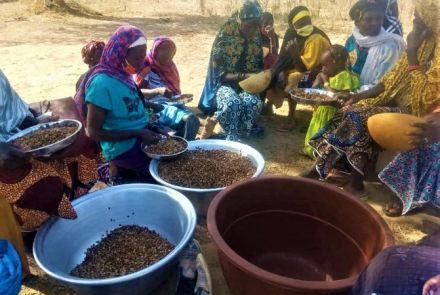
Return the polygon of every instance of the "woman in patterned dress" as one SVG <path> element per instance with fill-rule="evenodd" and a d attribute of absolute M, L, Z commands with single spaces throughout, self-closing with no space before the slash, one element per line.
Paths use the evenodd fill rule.
<path fill-rule="evenodd" d="M 249 135 L 262 108 L 263 102 L 259 94 L 250 94 L 240 88 L 239 82 L 263 70 L 264 65 L 261 34 L 259 29 L 262 12 L 260 5 L 256 2 L 246 1 L 238 12 L 234 13 L 231 17 L 221 28 L 218 33 L 213 45 L 204 89 L 199 104 L 199 108 L 206 113 L 211 115 L 217 112 L 217 119 L 227 136 L 226 140 L 237 141 L 242 137 Z"/>
<path fill-rule="evenodd" d="M 351 174 L 351 190 L 358 194 L 363 192 L 363 170 L 366 164 L 372 157 L 375 151 L 374 143 L 367 129 L 368 118 L 378 113 L 407 113 L 422 117 L 427 115 L 435 109 L 439 100 L 440 84 L 440 49 L 438 45 L 439 31 L 438 27 L 439 5 L 437 1 L 433 0 L 424 1 L 417 0 L 413 32 L 408 37 L 408 48 L 394 68 L 383 77 L 377 85 L 370 89 L 356 94 L 341 94 L 337 96 L 346 104 L 344 120 L 340 123 L 331 121 L 317 134 L 313 137 L 309 143 L 319 155 L 315 164 L 300 175 L 306 177 L 317 177 L 326 178 L 332 168 Z"/>

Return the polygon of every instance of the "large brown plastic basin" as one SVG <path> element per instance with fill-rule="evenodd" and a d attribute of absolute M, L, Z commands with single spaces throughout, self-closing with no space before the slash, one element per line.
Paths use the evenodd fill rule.
<path fill-rule="evenodd" d="M 270 176 L 251 179 L 228 187 L 216 196 L 208 210 L 208 228 L 217 247 L 220 264 L 227 283 L 233 295 L 345 294 L 352 286 L 363 267 L 377 254 L 385 248 L 394 244 L 393 235 L 384 220 L 368 205 L 360 201 L 355 197 L 335 187 L 316 181 L 295 177 Z"/>

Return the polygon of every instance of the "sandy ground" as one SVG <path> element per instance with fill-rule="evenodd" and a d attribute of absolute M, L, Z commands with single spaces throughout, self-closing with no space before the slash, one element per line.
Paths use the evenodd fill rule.
<path fill-rule="evenodd" d="M 193 93 L 196 101 L 189 106 L 195 107 L 203 87 L 210 50 L 217 28 L 225 18 L 218 16 L 197 16 L 197 8 L 188 12 L 188 5 L 170 7 L 162 8 L 157 5 L 147 12 L 140 10 L 140 1 L 132 1 L 122 5 L 120 0 L 105 1 L 105 4 L 89 3 L 92 8 L 99 10 L 107 16 L 91 18 L 84 18 L 52 13 L 35 14 L 30 12 L 27 5 L 21 2 L 10 2 L 2 0 L 0 4 L 0 67 L 5 73 L 16 90 L 27 102 L 55 99 L 74 95 L 74 86 L 78 78 L 88 68 L 82 63 L 80 52 L 83 45 L 90 40 L 108 40 L 114 30 L 121 25 L 130 24 L 138 26 L 148 36 L 150 43 L 154 36 L 165 35 L 173 38 L 179 48 L 175 60 L 181 73 L 183 93 Z M 279 133 L 274 129 L 287 113 L 285 104 L 273 118 L 261 120 L 269 135 L 264 140 L 253 140 L 248 143 L 264 154 L 267 165 L 264 174 L 275 174 L 296 175 L 310 165 L 312 161 L 301 156 L 298 151 L 302 148 L 305 134 L 299 132 L 300 128 L 290 133 Z M 438 214 L 431 208 L 427 208 L 419 214 L 393 219 L 384 217 L 395 235 L 397 243 L 408 243 L 416 241 L 440 225 Z M 36 265 L 30 256 L 31 265 L 34 276 L 23 284 L 22 295 L 44 294 L 48 295 L 75 294 L 74 292 L 46 276 Z M 216 258 L 215 250 L 204 229 L 202 241 L 204 253 L 210 267 L 215 294 L 229 294 Z M 367 184 L 368 203 L 381 214 L 380 208 L 388 201 L 389 191 L 373 177 Z M 350 31 L 350 23 L 317 23 L 328 32 L 334 43 L 343 44 Z M 296 118 L 299 127 L 306 126 L 311 117 L 311 109 L 307 107 L 299 107 Z M 163 287 L 157 294 L 172 294 L 173 281 Z M 158 0 L 150 2 L 158 4 Z"/>

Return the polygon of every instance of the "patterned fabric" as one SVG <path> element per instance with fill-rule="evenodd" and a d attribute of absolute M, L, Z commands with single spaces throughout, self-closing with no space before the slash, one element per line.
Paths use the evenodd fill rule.
<path fill-rule="evenodd" d="M 81 52 L 84 63 L 88 64 L 89 65 L 93 62 L 93 58 L 94 58 L 97 51 L 99 50 L 103 50 L 104 46 L 105 48 L 105 43 L 100 41 L 96 41 L 92 40 L 86 45 L 82 48 Z"/>
<path fill-rule="evenodd" d="M 385 16 L 383 28 L 388 32 L 403 36 L 403 29 L 402 24 L 398 17 L 394 15 L 392 10 L 391 7 L 395 4 L 397 0 L 388 0 Z"/>
<path fill-rule="evenodd" d="M 239 15 L 243 17 L 254 15 L 259 11 L 261 17 L 261 8 L 257 2 L 246 1 L 239 13 L 234 13 L 220 29 L 217 35 L 212 48 L 204 89 L 198 106 L 202 111 L 213 114 L 217 109 L 216 100 L 215 98 L 219 89 L 222 85 L 222 78 L 224 74 L 231 73 L 257 73 L 263 70 L 264 65 L 261 34 L 260 30 L 257 30 L 253 39 L 245 39 L 240 32 L 240 24 L 244 19 L 239 18 Z M 233 84 L 228 86 L 239 92 L 241 90 L 238 84 Z"/>
<path fill-rule="evenodd" d="M 382 113 L 408 113 L 410 109 L 402 110 L 398 108 L 386 107 L 365 107 L 356 105 L 351 107 L 342 121 L 340 121 L 341 116 L 336 116 L 331 120 L 316 134 L 311 139 L 308 143 L 320 157 L 316 167 L 321 178 L 325 179 L 333 168 L 341 171 L 350 173 L 354 169 L 363 175 L 363 170 L 368 160 L 370 160 L 374 152 L 373 145 L 374 142 L 368 131 L 367 122 L 371 116 Z"/>
<path fill-rule="evenodd" d="M 109 76 L 119 80 L 133 91 L 137 91 L 135 83 L 131 75 L 124 71 L 123 66 L 129 46 L 141 37 L 145 37 L 139 29 L 133 26 L 122 26 L 116 30 L 105 47 L 99 64 L 93 67 L 85 76 L 74 98 L 76 104 L 84 125 L 86 127 L 87 119 L 87 105 L 85 101 L 86 89 L 97 75 L 103 73 L 107 74 Z"/>
<path fill-rule="evenodd" d="M 23 231 L 35 231 L 46 221 L 53 215 L 65 218 L 72 219 L 76 218 L 76 214 L 69 200 L 77 198 L 87 193 L 89 183 L 94 182 L 98 179 L 97 167 L 95 159 L 84 156 L 74 158 L 69 158 L 44 162 L 34 160 L 29 164 L 19 169 L 12 171 L 0 171 L 0 197 L 5 198 L 8 202 L 12 204 L 13 210 Z"/>
<path fill-rule="evenodd" d="M 395 246 L 385 249 L 380 253 L 367 265 L 359 276 L 353 287 L 351 295 L 369 295 L 373 294 L 396 295 L 407 295 L 422 294 L 423 287 L 426 281 L 436 276 L 440 273 L 440 249 L 431 247 L 413 246 Z"/>
<path fill-rule="evenodd" d="M 22 271 L 22 267 L 19 256 L 13 246 L 8 240 L 4 239 L 0 239 L 0 294 L 5 295 L 15 295 L 20 293 L 21 287 Z"/>
<path fill-rule="evenodd" d="M 403 215 L 416 208 L 422 207 L 426 203 L 430 202 L 435 206 L 440 208 L 440 143 L 435 143 L 428 146 L 416 149 L 400 154 L 379 174 L 379 178 L 396 194 L 403 204 Z"/>
<path fill-rule="evenodd" d="M 359 1 L 355 3 L 352 7 L 349 12 L 349 14 L 352 20 L 356 22 L 361 20 L 364 13 L 368 11 L 381 11 L 385 12 L 385 11 L 387 7 L 387 0 L 359 0 Z"/>
<path fill-rule="evenodd" d="M 27 116 L 34 116 L 29 112 L 29 107 L 20 97 L 15 91 L 10 84 L 7 78 L 0 69 L 0 142 L 3 142 L 16 133 L 20 131 L 18 127 L 23 121 Z"/>
<path fill-rule="evenodd" d="M 151 71 L 158 75 L 161 79 L 172 92 L 176 95 L 181 94 L 180 85 L 180 78 L 178 70 L 174 62 L 172 60 L 169 65 L 162 65 L 155 59 L 158 51 L 166 46 L 174 47 L 174 55 L 177 50 L 175 43 L 171 39 L 164 37 L 157 37 L 153 42 L 152 48 L 145 59 L 143 69 L 136 78 L 136 82 L 139 86 L 149 73 Z"/>
<path fill-rule="evenodd" d="M 357 46 L 356 40 L 352 34 L 347 40 L 345 46 L 349 53 L 349 57 L 348 64 L 347 66 L 350 71 L 360 76 L 364 67 L 366 60 L 368 56 L 368 50 L 361 50 L 358 45 Z"/>
<path fill-rule="evenodd" d="M 238 95 L 232 87 L 221 86 L 218 91 L 216 96 L 218 108 L 217 113 L 217 119 L 227 136 L 226 140 L 236 141 L 244 135 L 249 136 L 257 117 L 260 113 L 263 106 L 263 103 L 258 95 L 252 94 L 242 91 Z"/>
<path fill-rule="evenodd" d="M 407 69 L 409 64 L 406 53 L 404 53 L 395 67 L 379 81 L 385 86 L 386 91 L 376 98 L 361 101 L 360 104 L 368 106 L 386 105 L 397 98 L 406 96 L 405 100 L 409 99 L 412 110 L 412 114 L 419 117 L 425 116 L 433 111 L 440 100 L 440 29 L 438 25 L 438 20 L 440 16 L 440 3 L 436 0 L 416 0 L 416 8 L 420 16 L 429 28 L 433 34 L 423 43 L 418 52 L 418 59 L 420 64 L 424 66 L 424 69 L 416 71 L 408 72 Z"/>

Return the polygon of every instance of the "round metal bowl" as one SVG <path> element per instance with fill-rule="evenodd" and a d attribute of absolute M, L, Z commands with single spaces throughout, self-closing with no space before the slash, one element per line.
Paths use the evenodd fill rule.
<path fill-rule="evenodd" d="M 69 119 L 54 122 L 44 123 L 36 125 L 21 131 L 8 139 L 7 142 L 11 142 L 17 139 L 26 135 L 34 132 L 41 129 L 49 128 L 55 125 L 62 126 L 67 126 L 71 127 L 77 125 L 77 130 L 72 134 L 64 139 L 47 146 L 36 149 L 31 150 L 27 150 L 24 152 L 29 154 L 33 157 L 40 157 L 49 156 L 54 153 L 59 151 L 67 147 L 76 141 L 80 134 L 81 128 L 82 130 L 82 125 L 80 121 Z"/>
<path fill-rule="evenodd" d="M 156 288 L 172 271 L 177 266 L 179 254 L 191 238 L 195 230 L 196 224 L 196 213 L 189 200 L 177 191 L 162 186 L 145 184 L 133 184 L 107 188 L 87 195 L 72 202 L 78 215 L 77 219 L 71 220 L 54 217 L 42 226 L 36 236 L 33 249 L 35 259 L 38 265 L 50 276 L 69 285 L 81 295 L 118 295 L 122 294 L 139 295 L 144 295 Z M 118 227 L 120 224 L 145 226 L 157 232 L 175 246 L 174 250 L 164 258 L 155 264 L 140 271 L 124 276 L 106 279 L 84 279 L 70 276 L 71 270 L 84 259 L 86 249 L 101 239 L 101 235 Z"/>
<path fill-rule="evenodd" d="M 152 160 L 150 164 L 150 173 L 156 181 L 163 185 L 176 190 L 185 195 L 193 204 L 198 215 L 202 216 L 206 216 L 210 203 L 217 194 L 225 188 L 219 188 L 203 189 L 189 188 L 177 186 L 169 183 L 163 180 L 158 173 L 159 160 Z M 249 158 L 256 168 L 256 172 L 252 177 L 257 177 L 261 175 L 265 167 L 265 161 L 262 155 L 255 149 L 247 145 L 241 143 L 222 140 L 200 140 L 196 141 L 189 141 L 188 150 L 193 150 L 200 148 L 208 150 L 217 149 L 221 149 L 236 152 Z"/>
<path fill-rule="evenodd" d="M 186 144 L 186 148 L 180 152 L 175 154 L 167 155 L 163 155 L 153 154 L 148 152 L 148 146 L 144 143 L 146 142 L 142 142 L 141 146 L 141 150 L 149 157 L 153 159 L 162 160 L 169 160 L 174 159 L 180 156 L 188 150 L 188 141 L 187 141 L 183 138 L 176 136 L 170 136 L 170 138 L 172 138 L 178 141 L 181 141 L 185 143 Z M 166 140 L 168 139 L 164 139 L 162 140 Z"/>
<path fill-rule="evenodd" d="M 319 100 L 307 99 L 303 97 L 298 96 L 294 93 L 298 90 L 305 90 L 306 93 L 316 93 L 328 95 L 328 96 L 333 97 L 334 93 L 327 91 L 319 89 L 307 88 L 294 88 L 296 89 L 292 89 L 289 93 L 293 99 L 299 103 L 304 104 L 316 106 L 326 106 L 341 107 L 340 103 L 336 100 L 331 100 L 327 101 Z"/>

